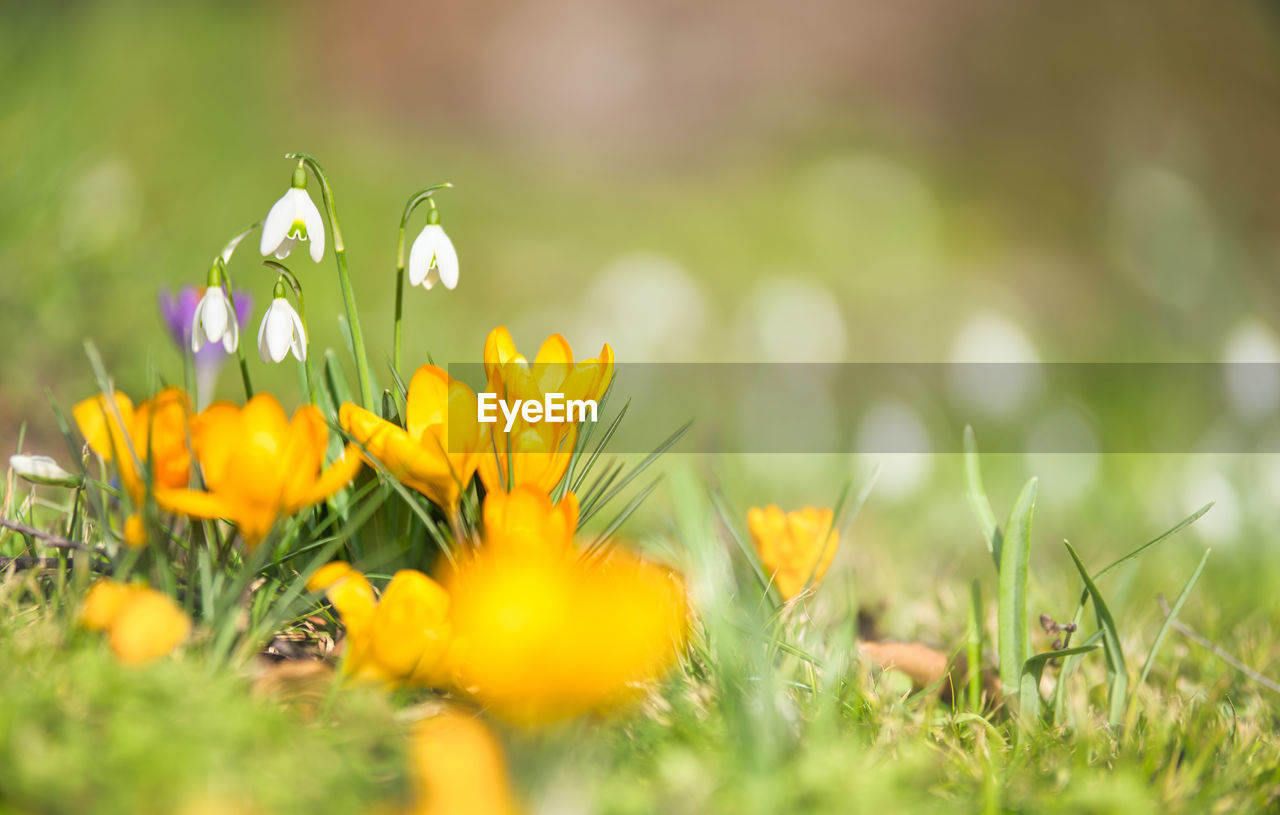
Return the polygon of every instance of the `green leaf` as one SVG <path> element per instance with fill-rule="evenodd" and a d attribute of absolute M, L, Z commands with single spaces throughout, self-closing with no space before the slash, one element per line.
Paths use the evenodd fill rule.
<path fill-rule="evenodd" d="M 1121 647 L 1119 633 L 1112 615 L 1095 583 L 1070 543 L 1063 541 L 1085 585 L 1086 591 L 1094 603 L 1097 622 L 1102 633 L 1110 684 L 1108 696 L 1109 710 L 1108 720 L 1114 727 L 1122 724 L 1127 694 L 1127 668 Z"/>
<path fill-rule="evenodd" d="M 978 521 L 986 544 L 998 569 L 1001 563 L 1003 537 L 990 502 L 984 489 L 975 434 L 971 426 L 967 425 L 964 432 L 964 456 L 967 493 L 971 507 Z"/>
<path fill-rule="evenodd" d="M 1007 695 L 1020 686 L 1023 666 L 1030 654 L 1027 618 L 1027 591 L 1029 576 L 1029 558 L 1032 522 L 1039 481 L 1033 477 L 1026 484 L 1017 498 L 1007 524 L 1008 534 L 1001 549 L 998 589 L 999 663 L 1000 680 Z"/>
<path fill-rule="evenodd" d="M 1101 647 L 1097 642 L 1076 647 L 1055 650 L 1034 655 L 1024 662 L 1020 682 L 1020 709 L 1025 719 L 1029 721 L 1038 717 L 1042 700 L 1040 696 L 1039 687 L 1044 667 L 1050 659 L 1083 654 Z"/>

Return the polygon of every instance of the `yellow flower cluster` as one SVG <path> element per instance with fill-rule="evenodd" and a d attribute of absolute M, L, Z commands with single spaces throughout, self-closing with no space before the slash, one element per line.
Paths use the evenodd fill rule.
<path fill-rule="evenodd" d="M 609 708 L 634 696 L 639 686 L 662 675 L 676 661 L 688 629 L 684 584 L 672 572 L 615 547 L 596 557 L 584 557 L 572 541 L 578 518 L 577 499 L 570 493 L 557 505 L 538 489 L 526 485 L 509 493 L 491 492 L 484 505 L 485 542 L 446 573 L 439 584 L 418 572 L 399 572 L 377 602 L 365 578 L 344 564 L 330 564 L 310 580 L 311 590 L 325 590 L 348 630 L 348 672 L 394 684 L 448 685 L 472 697 L 506 720 L 527 724 L 545 722 Z"/>
<path fill-rule="evenodd" d="M 488 492 L 529 485 L 550 493 L 566 474 L 576 437 L 576 426 L 570 423 L 530 422 L 518 417 L 510 433 L 478 423 L 475 392 L 436 366 L 426 365 L 417 370 L 408 388 L 405 428 L 354 404 L 345 402 L 340 409 L 340 424 L 371 462 L 378 462 L 392 476 L 450 513 L 455 510 L 461 493 L 477 471 Z M 605 343 L 598 358 L 575 363 L 571 347 L 561 334 L 552 335 L 543 343 L 532 365 L 517 350 L 506 327 L 491 331 L 484 345 L 484 363 L 489 390 L 501 398 L 542 400 L 545 393 L 563 393 L 566 399 L 602 399 L 613 377 L 613 349 Z"/>
<path fill-rule="evenodd" d="M 351 481 L 362 464 L 356 448 L 349 446 L 345 456 L 326 470 L 323 466 L 330 432 L 318 408 L 302 406 L 290 420 L 274 397 L 260 393 L 241 407 L 222 401 L 197 414 L 190 413 L 188 397 L 179 390 L 170 387 L 135 408 L 126 395 L 116 392 L 112 401 L 101 395 L 80 403 L 74 409 L 75 420 L 91 449 L 116 466 L 136 509 L 144 503 L 149 479 L 155 502 L 164 510 L 198 518 L 222 518 L 234 522 L 248 545 L 255 545 L 267 535 L 278 519 L 324 500 Z M 136 514 L 126 521 L 126 541 L 139 545 L 146 542 L 142 521 Z M 192 450 L 195 454 L 206 489 L 190 489 Z"/>

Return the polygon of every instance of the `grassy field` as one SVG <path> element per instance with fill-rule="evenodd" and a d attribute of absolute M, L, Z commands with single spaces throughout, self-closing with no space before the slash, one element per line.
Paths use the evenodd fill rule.
<path fill-rule="evenodd" d="M 885 456 L 844 438 L 829 454 L 671 451 L 653 463 L 634 448 L 571 464 L 584 517 L 574 547 L 640 555 L 679 574 L 689 612 L 667 663 L 628 677 L 626 700 L 531 724 L 459 680 L 357 682 L 360 636 L 340 601 L 305 585 L 325 560 L 351 561 L 386 603 L 395 571 L 414 568 L 448 585 L 449 560 L 492 543 L 484 503 L 516 486 L 465 477 L 459 502 L 398 470 L 363 436 L 350 453 L 370 460 L 353 482 L 304 506 L 280 502 L 261 541 L 225 501 L 212 519 L 158 503 L 156 451 L 139 450 L 140 481 L 102 459 L 71 407 L 109 387 L 141 401 L 187 373 L 156 305 L 157 292 L 205 284 L 210 262 L 236 231 L 263 217 L 290 180 L 286 150 L 313 152 L 331 174 L 370 366 L 390 395 L 365 406 L 397 431 L 414 415 L 391 374 L 397 220 L 405 197 L 424 184 L 452 180 L 438 207 L 462 263 L 458 291 L 407 292 L 402 377 L 427 363 L 479 363 L 488 332 L 507 324 L 523 352 L 558 331 L 583 359 L 609 341 L 624 379 L 628 363 L 930 362 L 991 354 L 1007 361 L 1276 361 L 1273 178 L 1262 156 L 1276 137 L 1273 15 L 1243 10 L 1206 19 L 1169 13 L 1157 37 L 1142 13 L 1087 9 L 1070 26 L 1029 14 L 966 60 L 916 102 L 896 104 L 893 87 L 838 98 L 776 91 L 712 129 L 664 108 L 649 113 L 667 139 L 555 136 L 462 102 L 510 79 L 480 46 L 441 46 L 438 70 L 399 72 L 440 94 L 413 104 L 381 68 L 400 63 L 344 27 L 354 11 L 135 2 L 0 11 L 0 146 L 0 358 L 0 450 L 53 455 L 79 486 L 35 485 L 6 470 L 0 501 L 0 813 L 510 812 L 494 805 L 431 802 L 435 765 L 478 790 L 506 789 L 527 813 L 1031 812 L 1266 812 L 1280 809 L 1280 561 L 1275 557 L 1280 485 L 1267 409 L 1252 415 L 1218 393 L 1153 392 L 1121 418 L 1135 424 L 1223 408 L 1183 450 L 1103 451 L 1036 453 L 1031 442 L 968 455 L 958 428 L 991 417 L 953 414 L 926 398 L 916 404 L 925 454 Z M 259 364 L 255 339 L 275 272 L 257 264 L 256 233 L 225 268 L 256 303 L 240 341 L 255 384 L 290 412 L 307 401 L 311 373 L 331 464 L 354 431 L 339 404 L 361 401 L 333 259 L 286 261 L 305 285 L 311 366 Z M 85 629 L 86 592 L 101 572 L 170 597 L 192 628 L 170 652 L 141 666 L 123 662 L 109 634 Z M 747 520 L 752 507 L 833 509 L 840 542 L 829 569 L 805 562 L 806 592 L 782 596 Z M 585 612 L 545 644 L 600 651 L 574 669 L 584 681 L 606 673 L 615 645 Z M 462 710 L 502 745 L 497 767 L 483 735 L 446 744 L 424 770 L 422 724 L 441 719 Z M 1018 408 L 1027 429 L 1090 427 L 1099 417 L 1041 394 Z M 175 458 L 197 454 L 181 486 L 202 487 L 218 456 L 197 449 L 197 413 L 183 414 Z M 516 695 L 554 684 L 549 656 L 514 670 Z M 219 398 L 246 401 L 236 362 L 227 362 L 216 385 Z M 1089 70 L 1075 63 L 1081 33 L 1106 32 Z M 646 423 L 644 397 L 679 407 L 682 395 L 638 393 L 627 426 Z M 406 630 L 384 624 L 396 644 L 423 633 L 424 600 Z M 952 46 L 928 36 L 895 49 L 912 55 Z M 629 632 L 626 605 L 591 608 Z M 220 446 L 240 456 L 255 434 L 226 434 Z M 129 518 L 140 517 L 149 545 L 128 546 Z M 728 428 L 723 414 L 676 417 Z M 572 478 L 541 485 L 559 500 Z"/>

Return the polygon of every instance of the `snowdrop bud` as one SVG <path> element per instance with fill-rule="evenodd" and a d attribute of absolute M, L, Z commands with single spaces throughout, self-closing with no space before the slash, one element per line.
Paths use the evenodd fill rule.
<path fill-rule="evenodd" d="M 36 484 L 72 487 L 82 483 L 82 476 L 65 471 L 53 458 L 47 456 L 18 454 L 10 456 L 9 463 L 12 470 L 23 479 Z"/>
<path fill-rule="evenodd" d="M 199 352 L 206 342 L 213 343 L 221 342 L 225 351 L 231 353 L 237 348 L 239 337 L 239 324 L 233 307 L 223 288 L 221 272 L 216 262 L 209 272 L 208 287 L 196 308 L 191 335 L 192 352 Z"/>
<path fill-rule="evenodd" d="M 261 324 L 258 336 L 258 345 L 260 357 L 263 362 L 281 362 L 291 352 L 300 361 L 305 361 L 307 340 L 304 326 L 299 316 L 287 299 L 284 281 L 282 277 L 276 284 L 273 301 L 268 308 Z"/>
<path fill-rule="evenodd" d="M 456 288 L 458 277 L 458 261 L 456 252 L 451 241 L 439 224 L 438 210 L 432 205 L 428 217 L 428 222 L 414 242 L 411 248 L 408 265 L 408 276 L 411 287 L 420 285 L 429 290 L 440 281 L 449 290 Z"/>
<path fill-rule="evenodd" d="M 272 206 L 263 224 L 261 232 L 260 252 L 263 257 L 273 255 L 278 259 L 285 259 L 299 241 L 310 241 L 310 256 L 317 264 L 323 257 L 325 242 L 324 224 L 318 209 L 306 191 L 306 172 L 300 165 L 294 172 L 290 189 Z"/>

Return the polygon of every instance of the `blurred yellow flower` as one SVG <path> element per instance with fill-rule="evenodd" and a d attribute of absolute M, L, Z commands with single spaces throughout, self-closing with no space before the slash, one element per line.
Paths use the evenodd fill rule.
<path fill-rule="evenodd" d="M 157 490 L 157 501 L 164 509 L 198 518 L 223 518 L 234 521 L 246 543 L 254 546 L 267 535 L 279 517 L 292 514 L 327 499 L 353 479 L 363 463 L 356 448 L 348 444 L 344 457 L 323 470 L 329 431 L 319 410 L 309 405 L 299 408 L 290 421 L 277 401 L 268 394 L 258 394 L 242 408 L 226 402 L 215 403 L 192 419 L 192 439 L 207 490 L 175 489 Z"/>
<path fill-rule="evenodd" d="M 571 492 L 556 506 L 546 494 L 525 486 L 510 494 L 490 493 L 484 505 L 486 543 L 462 556 L 441 586 L 417 571 L 398 571 L 379 601 L 364 577 L 345 563 L 330 563 L 307 582 L 311 591 L 325 590 L 348 628 L 347 670 L 355 675 L 398 685 L 452 685 L 503 718 L 528 725 L 609 709 L 634 697 L 642 684 L 659 678 L 676 660 L 686 637 L 688 612 L 683 582 L 673 572 L 613 547 L 586 558 L 573 544 L 579 505 Z"/>
<path fill-rule="evenodd" d="M 380 599 L 376 599 L 372 588 L 365 577 L 344 562 L 333 562 L 318 571 L 306 584 L 310 591 L 323 591 L 341 616 L 347 631 L 347 655 L 343 669 L 358 678 L 383 682 L 390 685 L 437 686 L 444 684 L 446 677 L 444 666 L 450 631 L 448 617 L 450 599 L 440 585 L 419 571 L 401 570 L 395 574 Z"/>
<path fill-rule="evenodd" d="M 410 776 L 416 801 L 409 811 L 417 815 L 516 815 L 521 812 L 511 788 L 502 747 L 492 730 L 475 716 L 452 710 L 424 720 L 414 726 L 409 745 Z"/>
<path fill-rule="evenodd" d="M 785 513 L 774 504 L 765 508 L 753 507 L 748 511 L 748 526 L 763 566 L 784 598 L 789 600 L 802 592 L 811 579 L 815 587 L 827 571 L 835 555 L 839 541 L 839 532 L 833 528 L 833 514 L 831 510 L 810 507 L 797 511 Z"/>
<path fill-rule="evenodd" d="M 414 374 L 407 392 L 406 427 L 402 428 L 352 403 L 344 403 L 340 409 L 340 424 L 353 440 L 364 447 L 364 455 L 380 463 L 396 479 L 423 494 L 443 509 L 452 510 L 458 502 L 460 493 L 471 481 L 481 456 L 481 438 L 474 394 L 465 384 L 451 379 L 445 371 L 433 365 L 424 365 Z"/>
<path fill-rule="evenodd" d="M 542 402 L 547 393 L 561 393 L 567 399 L 600 401 L 612 380 L 614 361 L 612 349 L 606 342 L 597 358 L 575 363 L 571 347 L 562 335 L 553 334 L 542 344 L 532 364 L 518 352 L 507 328 L 501 325 L 488 335 L 484 348 L 484 362 L 489 391 L 509 402 L 518 399 Z M 480 475 L 487 491 L 493 492 L 523 485 L 530 485 L 549 493 L 557 485 L 567 470 L 576 438 L 576 425 L 559 422 L 528 422 L 521 416 L 508 434 L 495 425 L 488 425 L 479 466 Z M 508 458 L 513 476 L 508 474 Z"/>
<path fill-rule="evenodd" d="M 128 664 L 143 664 L 169 653 L 190 635 L 191 620 L 167 595 L 144 586 L 120 583 L 104 578 L 89 588 L 81 614 L 82 624 L 90 630 L 107 632 L 111 648 L 120 660 Z"/>
<path fill-rule="evenodd" d="M 187 440 L 190 417 L 190 400 L 182 390 L 170 387 L 163 390 L 154 397 L 135 406 L 126 394 L 115 392 L 113 401 L 104 394 L 79 402 L 73 409 L 73 415 L 82 434 L 92 450 L 116 466 L 122 484 L 130 496 L 136 512 L 145 501 L 149 476 L 155 490 L 187 487 L 189 482 L 191 458 Z M 125 539 L 130 545 L 139 546 L 147 542 L 142 518 L 136 514 L 127 519 Z"/>
<path fill-rule="evenodd" d="M 658 678 L 674 663 L 683 645 L 687 627 L 687 610 L 683 582 L 673 573 L 614 546 L 592 557 L 583 557 L 572 543 L 577 521 L 577 501 L 570 495 L 556 507 L 545 494 L 525 486 L 508 497 L 496 492 L 485 498 L 486 543 L 464 559 L 445 581 L 452 599 L 453 646 L 449 655 L 454 684 L 503 718 L 520 723 L 540 723 L 606 709 L 634 697 L 640 684 Z"/>

